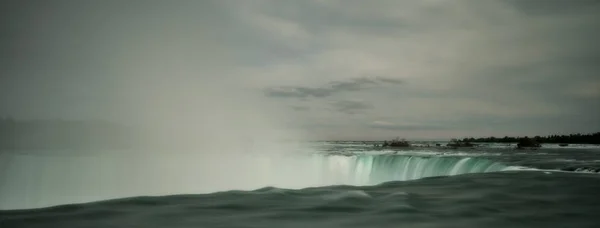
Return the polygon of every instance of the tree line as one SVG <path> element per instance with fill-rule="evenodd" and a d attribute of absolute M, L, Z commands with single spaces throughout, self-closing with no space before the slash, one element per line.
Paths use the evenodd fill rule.
<path fill-rule="evenodd" d="M 538 136 L 528 137 L 530 136 L 518 137 L 508 137 L 510 136 L 499 137 L 469 138 L 465 138 L 460 141 L 467 142 L 494 143 L 516 143 L 524 139 L 532 139 L 539 143 L 576 144 L 600 144 L 600 131 L 595 133 L 585 134 L 580 134 L 558 135 Z"/>

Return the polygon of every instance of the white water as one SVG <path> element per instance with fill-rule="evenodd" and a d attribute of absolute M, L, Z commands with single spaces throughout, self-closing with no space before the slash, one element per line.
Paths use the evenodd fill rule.
<path fill-rule="evenodd" d="M 403 181 L 435 176 L 457 175 L 468 173 L 475 173 L 501 171 L 508 167 L 501 164 L 485 159 L 468 157 L 429 157 L 413 156 L 379 155 L 374 156 L 368 155 L 358 155 L 356 156 L 329 156 L 316 158 L 318 162 L 322 162 L 321 166 L 323 170 L 320 171 L 322 183 L 327 184 L 373 185 L 388 181 Z"/>
<path fill-rule="evenodd" d="M 251 190 L 268 186 L 295 189 L 309 187 L 344 184 L 351 185 L 370 185 L 395 180 L 411 180 L 425 177 L 468 173 L 498 171 L 503 170 L 505 166 L 484 159 L 465 157 L 430 157 L 379 155 L 335 156 L 318 155 L 288 156 L 281 155 L 259 156 L 255 155 L 217 156 L 209 157 L 190 154 L 141 156 L 132 154 L 106 154 L 81 156 L 63 155 L 65 156 L 49 155 L 4 154 L 1 158 L 5 167 L 0 167 L 0 209 L 13 209 L 42 207 L 72 203 L 78 203 L 117 198 L 145 195 L 196 194 L 235 189 L 242 190 Z"/>

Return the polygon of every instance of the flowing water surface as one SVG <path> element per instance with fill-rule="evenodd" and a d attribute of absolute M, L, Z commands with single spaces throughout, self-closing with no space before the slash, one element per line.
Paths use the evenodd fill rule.
<path fill-rule="evenodd" d="M 35 151 L 3 152 L 0 156 L 0 228 L 21 227 L 495 227 L 600 227 L 600 146 L 573 145 L 566 147 L 548 145 L 536 150 L 516 150 L 513 145 L 485 144 L 473 149 L 456 149 L 425 146 L 402 149 L 384 149 L 360 142 L 313 142 L 299 152 L 278 154 L 248 153 L 199 155 L 195 153 L 138 153 L 118 152 L 90 153 Z"/>

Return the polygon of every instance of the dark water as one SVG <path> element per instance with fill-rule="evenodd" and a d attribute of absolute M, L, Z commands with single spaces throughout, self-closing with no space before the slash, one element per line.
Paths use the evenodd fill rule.
<path fill-rule="evenodd" d="M 504 148 L 487 148 L 461 151 L 420 149 L 392 151 L 383 155 L 364 155 L 373 152 L 356 145 L 335 145 L 338 152 L 353 153 L 361 150 L 362 157 L 353 160 L 360 168 L 353 167 L 350 173 L 369 171 L 370 178 L 406 178 L 402 170 L 434 173 L 434 177 L 426 177 L 403 181 L 385 181 L 379 184 L 362 186 L 336 185 L 292 190 L 268 187 L 252 191 L 225 191 L 207 194 L 127 198 L 81 204 L 64 205 L 38 209 L 0 211 L 0 228 L 21 227 L 315 227 L 532 227 L 600 227 L 600 176 L 597 172 L 600 155 L 599 149 L 563 148 L 549 148 L 532 151 L 515 150 Z M 381 175 L 387 171 L 401 175 Z M 437 175 L 444 172 L 451 176 Z M 366 162 L 372 165 L 365 169 Z"/>

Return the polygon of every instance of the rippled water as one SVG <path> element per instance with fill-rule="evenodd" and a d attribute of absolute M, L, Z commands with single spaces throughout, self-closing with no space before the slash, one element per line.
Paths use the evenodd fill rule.
<path fill-rule="evenodd" d="M 380 149 L 361 143 L 320 143 L 310 145 L 314 153 L 297 156 L 268 157 L 254 156 L 240 157 L 229 163 L 225 159 L 201 162 L 172 157 L 148 158 L 140 160 L 134 167 L 126 156 L 85 156 L 81 157 L 4 154 L 3 173 L 0 189 L 0 205 L 6 210 L 0 211 L 0 227 L 350 227 L 600 227 L 600 221 L 597 216 L 600 209 L 600 148 L 577 146 L 569 148 L 549 147 L 536 150 L 519 150 L 496 145 L 461 150 L 427 147 L 396 150 Z M 67 173 L 84 167 L 88 168 L 86 172 Z M 61 175 L 69 177 L 55 181 Z M 23 179 L 36 177 L 37 181 Z M 111 172 L 101 167 L 111 167 Z"/>

